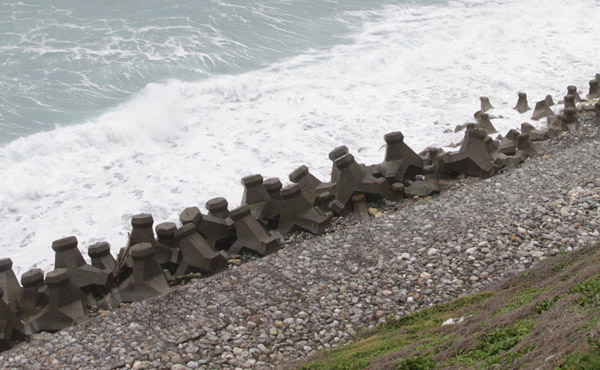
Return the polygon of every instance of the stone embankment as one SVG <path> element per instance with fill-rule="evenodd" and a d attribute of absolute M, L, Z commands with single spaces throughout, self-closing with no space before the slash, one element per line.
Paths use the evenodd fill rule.
<path fill-rule="evenodd" d="M 350 341 L 362 330 L 370 328 L 391 315 L 397 316 L 480 289 L 512 272 L 525 269 L 541 259 L 588 244 L 600 236 L 600 176 L 599 127 L 592 113 L 579 114 L 582 129 L 566 133 L 538 145 L 542 154 L 486 180 L 467 178 L 455 182 L 438 196 L 395 203 L 380 202 L 375 216 L 360 223 L 351 218 L 338 218 L 331 233 L 291 240 L 278 252 L 204 279 L 196 280 L 165 295 L 125 306 L 54 334 L 40 333 L 0 355 L 0 367 L 5 368 L 180 368 L 226 369 L 245 368 L 282 368 L 317 351 Z"/>

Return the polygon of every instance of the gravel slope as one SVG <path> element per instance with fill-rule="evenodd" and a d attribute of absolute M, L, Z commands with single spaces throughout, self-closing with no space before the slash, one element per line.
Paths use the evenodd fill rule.
<path fill-rule="evenodd" d="M 385 209 L 382 216 L 359 224 L 351 220 L 340 220 L 334 233 L 292 242 L 278 253 L 243 265 L 212 277 L 195 281 L 163 297 L 133 304 L 53 335 L 44 333 L 0 355 L 0 368 L 103 368 L 122 367 L 145 368 L 277 368 L 323 349 L 349 341 L 362 329 L 371 327 L 390 315 L 402 315 L 426 305 L 442 302 L 466 292 L 480 289 L 513 271 L 526 269 L 540 259 L 587 244 L 600 236 L 600 177 L 599 128 L 592 124 L 591 115 L 582 115 L 583 129 L 539 145 L 544 155 L 487 180 L 469 178 L 453 183 L 452 188 L 433 198 L 401 203 Z"/>

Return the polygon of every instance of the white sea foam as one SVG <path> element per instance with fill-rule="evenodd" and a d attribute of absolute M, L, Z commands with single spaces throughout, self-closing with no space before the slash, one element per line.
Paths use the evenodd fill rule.
<path fill-rule="evenodd" d="M 444 132 L 470 120 L 478 108 L 480 95 L 489 96 L 496 109 L 490 113 L 505 117 L 492 122 L 503 133 L 530 118 L 512 111 L 517 91 L 527 91 L 531 106 L 550 92 L 557 101 L 571 83 L 587 90 L 587 80 L 600 69 L 593 37 L 600 32 L 600 2 L 595 0 L 455 1 L 448 6 L 389 6 L 377 12 L 357 13 L 366 22 L 361 32 L 353 36 L 353 42 L 316 53 L 307 53 L 268 68 L 235 76 L 221 76 L 195 83 L 172 81 L 162 84 L 150 84 L 126 103 L 90 122 L 18 139 L 0 149 L 0 169 L 3 175 L 0 192 L 0 224 L 2 256 L 12 257 L 17 274 L 33 266 L 50 269 L 53 263 L 52 240 L 76 234 L 85 253 L 89 244 L 103 239 L 110 242 L 114 252 L 125 244 L 131 215 L 140 212 L 153 213 L 156 222 L 176 221 L 181 210 L 187 206 L 200 205 L 216 195 L 228 198 L 232 207 L 238 205 L 242 194 L 241 177 L 254 173 L 284 179 L 298 165 L 307 164 L 316 175 L 326 180 L 331 166 L 326 154 L 337 145 L 346 144 L 361 163 L 381 162 L 384 133 L 401 129 L 408 144 L 418 151 L 432 144 L 446 145 L 460 140 L 460 134 Z"/>

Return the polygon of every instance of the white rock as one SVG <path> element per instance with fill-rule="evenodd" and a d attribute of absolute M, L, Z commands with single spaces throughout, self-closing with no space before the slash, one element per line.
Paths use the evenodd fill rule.
<path fill-rule="evenodd" d="M 452 318 L 449 319 L 442 323 L 442 326 L 446 326 L 453 325 L 456 323 L 454 319 Z"/>

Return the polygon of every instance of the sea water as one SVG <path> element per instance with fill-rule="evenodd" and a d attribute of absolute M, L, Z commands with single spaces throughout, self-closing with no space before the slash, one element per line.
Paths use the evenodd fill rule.
<path fill-rule="evenodd" d="M 383 159 L 383 134 L 400 129 L 407 143 L 417 151 L 431 145 L 446 146 L 459 141 L 462 134 L 453 132 L 454 126 L 473 120 L 472 114 L 479 108 L 479 96 L 488 96 L 495 107 L 493 124 L 502 132 L 530 121 L 530 112 L 522 115 L 512 110 L 520 90 L 528 93 L 531 107 L 549 93 L 558 101 L 571 83 L 587 91 L 587 82 L 600 68 L 596 38 L 600 31 L 600 0 L 467 0 L 447 1 L 369 0 L 247 0 L 35 1 L 0 0 L 0 256 L 12 258 L 17 274 L 32 267 L 53 268 L 52 240 L 75 234 L 85 255 L 89 244 L 106 239 L 115 252 L 126 243 L 132 214 L 151 213 L 156 222 L 176 221 L 185 206 L 203 206 L 211 197 L 225 196 L 233 208 L 241 203 L 241 177 L 256 173 L 286 181 L 289 173 L 303 163 L 319 178 L 327 181 L 331 165 L 326 154 L 337 145 L 346 144 L 361 163 L 377 163 Z"/>

